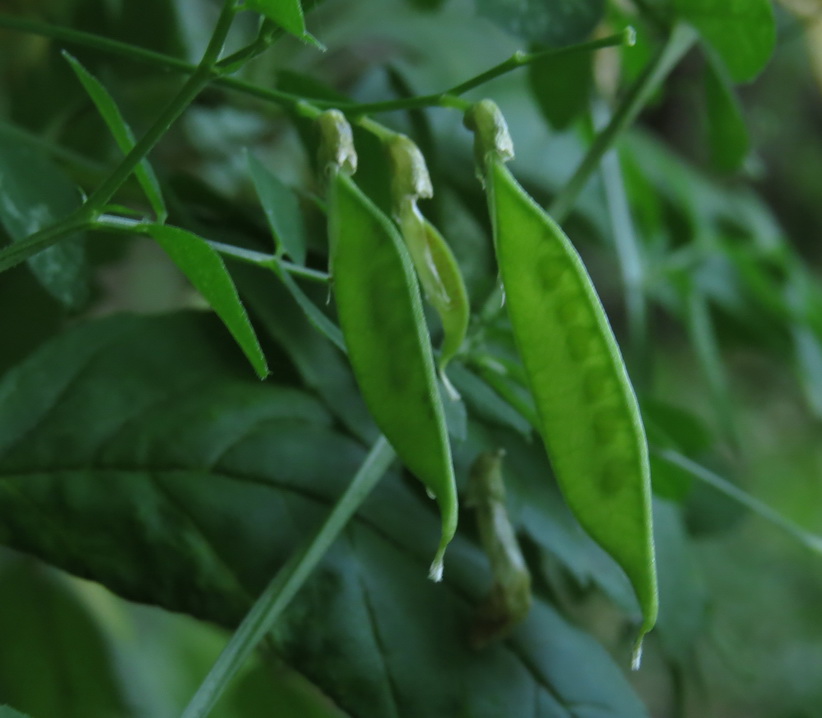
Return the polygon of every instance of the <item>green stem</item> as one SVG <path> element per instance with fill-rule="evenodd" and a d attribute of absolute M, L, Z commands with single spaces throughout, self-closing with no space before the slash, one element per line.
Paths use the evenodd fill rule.
<path fill-rule="evenodd" d="M 628 90 L 605 128 L 599 133 L 575 172 L 550 205 L 548 211 L 557 222 L 561 223 L 566 219 L 579 195 L 598 166 L 603 156 L 613 145 L 620 133 L 630 125 L 648 101 L 655 90 L 695 42 L 696 34 L 694 30 L 683 24 L 677 24 L 673 29 L 667 42 Z"/>
<path fill-rule="evenodd" d="M 121 186 L 139 163 L 150 151 L 209 82 L 216 62 L 223 46 L 236 12 L 233 0 L 226 0 L 204 54 L 197 68 L 154 123 L 135 145 L 109 177 L 91 194 L 83 208 L 86 213 L 93 213 L 101 210 Z"/>
<path fill-rule="evenodd" d="M 274 255 L 267 254 L 210 240 L 205 240 L 211 247 L 221 254 L 252 265 L 270 268 L 275 264 L 283 269 L 293 276 L 321 284 L 329 284 L 330 278 L 327 273 L 300 266 L 279 258 Z"/>
<path fill-rule="evenodd" d="M 773 524 L 781 528 L 800 542 L 804 546 L 818 554 L 822 554 L 822 537 L 806 531 L 763 502 L 739 488 L 729 481 L 674 450 L 652 447 L 650 453 L 669 464 L 678 467 L 699 480 L 752 511 Z"/>
<path fill-rule="evenodd" d="M 517 53 L 509 59 L 471 79 L 445 91 L 421 96 L 374 103 L 361 103 L 315 100 L 310 104 L 317 109 L 339 109 L 347 115 L 354 116 L 400 110 L 425 108 L 435 106 L 466 108 L 456 97 L 486 82 L 545 57 L 565 55 L 578 52 L 589 52 L 604 47 L 632 43 L 632 28 L 608 37 L 559 49 L 551 49 L 535 53 Z M 0 14 L 0 27 L 6 27 L 92 47 L 165 68 L 187 73 L 196 72 L 197 67 L 177 58 L 83 32 Z M 212 69 L 212 82 L 216 85 L 275 103 L 292 110 L 300 103 L 307 104 L 299 95 L 261 87 L 233 78 L 217 76 Z M 232 65 L 236 59 L 233 54 L 216 66 Z M 237 52 L 247 52 L 248 48 Z"/>
<path fill-rule="evenodd" d="M 635 42 L 635 31 L 631 26 L 619 33 L 587 42 L 560 48 L 551 48 L 532 53 L 517 52 L 505 61 L 490 69 L 448 90 L 447 94 L 459 96 L 502 75 L 539 60 L 595 51 L 603 48 L 624 45 L 632 46 Z"/>
<path fill-rule="evenodd" d="M 207 244 L 222 255 L 250 264 L 268 269 L 279 267 L 293 276 L 320 284 L 329 284 L 330 278 L 327 273 L 301 266 L 279 258 L 272 254 L 267 254 L 215 241 L 204 239 Z M 148 226 L 143 220 L 107 214 L 98 217 L 95 221 L 85 224 L 82 228 L 87 230 L 104 229 L 114 232 L 132 234 L 148 234 Z"/>
<path fill-rule="evenodd" d="M 39 231 L 20 241 L 14 243 L 0 250 L 0 273 L 24 261 L 29 257 L 60 241 L 64 238 L 91 228 L 94 224 L 88 217 L 74 213 L 56 224 Z"/>
<path fill-rule="evenodd" d="M 18 242 L 0 251 L 0 272 L 10 268 L 75 232 L 91 227 L 96 216 L 124 183 L 134 169 L 211 79 L 215 63 L 220 53 L 237 10 L 233 0 L 224 0 L 223 7 L 200 63 L 154 124 L 112 172 L 78 209 L 54 225 L 41 230 Z M 64 35 L 73 40 L 86 33 L 67 31 Z M 10 18 L 0 15 L 0 24 Z M 110 46 L 112 41 L 105 41 L 100 46 Z"/>
<path fill-rule="evenodd" d="M 371 491 L 382 477 L 396 456 L 384 436 L 380 436 L 344 493 L 337 502 L 326 520 L 311 540 L 301 549 L 294 553 L 270 582 L 237 629 L 185 710 L 181 718 L 205 718 L 254 649 L 265 637 L 277 619 L 309 577 L 314 569 Z"/>

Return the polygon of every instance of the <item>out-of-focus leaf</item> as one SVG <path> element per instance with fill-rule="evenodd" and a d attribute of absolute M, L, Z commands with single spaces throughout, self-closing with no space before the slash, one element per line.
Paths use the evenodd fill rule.
<path fill-rule="evenodd" d="M 592 57 L 590 53 L 572 53 L 556 57 L 547 57 L 529 64 L 527 71 L 531 91 L 543 115 L 553 128 L 560 130 L 565 129 L 587 109 L 592 79 Z"/>
<path fill-rule="evenodd" d="M 334 414 L 352 435 L 369 445 L 376 439 L 378 432 L 358 390 L 347 361 L 339 348 L 334 346 L 309 323 L 294 294 L 289 292 L 285 286 L 256 268 L 239 265 L 231 270 L 237 278 L 241 292 L 251 311 L 259 321 L 262 329 L 276 340 L 291 360 L 305 385 L 320 396 Z M 313 305 L 318 297 L 306 297 Z M 328 287 L 319 289 L 328 296 Z"/>
<path fill-rule="evenodd" d="M 84 68 L 80 62 L 67 52 L 63 51 L 64 56 L 81 82 L 113 136 L 120 150 L 126 155 L 136 143 L 132 130 L 123 117 L 114 100 L 100 81 Z M 167 212 L 157 177 L 147 159 L 143 158 L 134 170 L 134 175 L 145 193 L 159 223 L 164 223 L 167 216 Z"/>
<path fill-rule="evenodd" d="M 309 322 L 341 351 L 346 352 L 345 344 L 341 331 L 311 300 L 286 270 L 277 264 L 275 273 L 305 314 Z"/>
<path fill-rule="evenodd" d="M 78 189 L 41 149 L 28 144 L 20 143 L 19 139 L 0 125 L 0 221 L 14 241 L 19 241 L 39 230 L 52 225 L 79 207 L 80 195 Z M 65 305 L 74 308 L 81 306 L 89 297 L 88 270 L 82 236 L 72 235 L 28 259 L 28 265 L 45 289 Z"/>
<path fill-rule="evenodd" d="M 774 17 L 770 0 L 675 0 L 674 4 L 678 13 L 697 28 L 703 37 L 717 53 L 727 68 L 733 81 L 738 82 L 751 81 L 760 73 L 767 63 L 775 46 L 776 32 Z"/>
<path fill-rule="evenodd" d="M 707 598 L 706 589 L 688 539 L 679 509 L 673 504 L 657 499 L 654 503 L 654 534 L 659 578 L 660 608 L 656 629 L 666 654 L 682 665 L 688 665 L 694 641 L 701 633 L 705 619 Z"/>
<path fill-rule="evenodd" d="M 322 519 L 364 458 L 365 449 L 311 418 L 317 408 L 297 391 L 228 378 L 236 375 L 202 335 L 212 320 L 191 314 L 152 319 L 122 318 L 81 326 L 49 344 L 0 383 L 0 436 L 7 447 L 0 462 L 0 540 L 93 578 L 132 597 L 232 625 L 275 570 Z M 518 716 L 589 718 L 592 704 L 602 718 L 643 717 L 647 712 L 605 650 L 540 599 L 513 638 L 476 653 L 465 645 L 465 628 L 490 579 L 484 555 L 462 537 L 454 543 L 444 583 L 426 580 L 427 563 L 439 537 L 438 519 L 429 502 L 392 474 L 379 485 L 291 607 L 275 635 L 281 655 L 349 713 L 377 718 L 461 715 L 496 718 L 502 710 Z M 26 430 L 21 431 L 13 409 L 30 404 Z"/>
<path fill-rule="evenodd" d="M 307 43 L 324 50 L 323 45 L 306 30 L 303 12 L 300 0 L 245 0 L 245 7 L 250 10 L 254 10 L 262 14 L 290 33 Z"/>
<path fill-rule="evenodd" d="M 131 716 L 119 688 L 117 670 L 111 659 L 101 629 L 90 612 L 65 584 L 31 562 L 14 560 L 4 565 L 0 578 L 0 635 L 3 639 L 0 654 L 0 702 L 8 702 L 34 716 L 61 716 L 67 718 L 88 718 L 92 716 L 109 716 L 113 718 Z M 4 716 L 4 709 L 0 708 L 0 716 Z"/>
<path fill-rule="evenodd" d="M 7 706 L 0 706 L 0 718 L 30 718 L 30 717 L 11 708 Z"/>
<path fill-rule="evenodd" d="M 543 0 L 476 0 L 477 12 L 500 27 L 533 43 L 550 46 L 563 46 L 579 42 L 588 36 L 603 16 L 605 5 L 604 0 L 554 0 L 550 3 Z"/>
<path fill-rule="evenodd" d="M 140 225 L 142 230 L 156 240 L 223 321 L 248 358 L 260 378 L 264 378 L 269 373 L 266 360 L 233 282 L 219 254 L 200 237 L 183 229 L 159 224 Z"/>
<path fill-rule="evenodd" d="M 247 159 L 250 173 L 274 238 L 277 255 L 285 253 L 297 264 L 304 265 L 306 255 L 305 232 L 298 199 L 295 193 L 283 183 L 258 160 L 252 154 L 248 154 Z"/>
<path fill-rule="evenodd" d="M 708 145 L 713 166 L 721 172 L 731 172 L 737 169 L 746 157 L 749 146 L 748 134 L 740 103 L 726 77 L 726 70 L 718 64 L 709 60 L 706 65 L 704 81 L 707 121 L 707 133 Z"/>
<path fill-rule="evenodd" d="M 503 399 L 485 382 L 475 374 L 458 362 L 453 362 L 449 367 L 449 377 L 471 411 L 484 421 L 511 428 L 520 433 L 527 436 L 534 431 L 528 420 Z"/>
<path fill-rule="evenodd" d="M 817 418 L 822 418 L 822 345 L 819 338 L 809 327 L 798 325 L 792 328 L 792 334 L 796 366 L 808 405 Z"/>

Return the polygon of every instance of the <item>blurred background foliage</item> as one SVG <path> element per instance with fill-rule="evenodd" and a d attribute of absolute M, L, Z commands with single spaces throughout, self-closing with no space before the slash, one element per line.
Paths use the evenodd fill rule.
<path fill-rule="evenodd" d="M 715 50 L 696 48 L 684 57 L 584 191 L 565 225 L 587 264 L 615 327 L 641 399 L 652 445 L 689 456 L 810 534 L 822 534 L 822 293 L 819 273 L 822 262 L 822 2 L 789 0 L 774 6 L 777 32 L 773 58 L 757 78 L 737 86 Z M 540 63 L 475 90 L 471 97 L 494 97 L 508 119 L 518 154 L 512 169 L 537 200 L 547 204 L 577 166 L 594 130 L 606 122 L 620 92 L 651 58 L 676 3 L 659 0 L 543 3 L 538 23 L 529 14 L 537 4 L 483 0 L 327 0 L 305 4 L 309 30 L 329 48 L 325 54 L 288 36 L 241 70 L 243 79 L 311 97 L 338 93 L 365 102 L 427 93 L 462 82 L 520 49 L 563 45 L 635 25 L 637 46 Z M 809 718 L 822 714 L 822 554 L 802 542 L 657 453 L 654 464 L 662 606 L 659 631 L 648 641 L 645 665 L 631 680 L 654 717 Z M 12 552 L 0 554 L 0 700 L 36 716 L 176 716 L 227 639 L 221 628 L 133 603 Z M 318 187 L 304 129 L 271 104 L 212 86 L 199 97 L 151 155 L 170 209 L 170 221 L 220 241 L 266 247 L 266 226 L 249 177 L 244 147 L 300 193 L 310 264 L 324 268 L 323 220 L 313 204 Z M 0 158 L 31 150 L 32 183 L 44 180 L 37 161 L 55 163 L 87 192 L 95 187 L 121 155 L 60 52 L 65 47 L 105 84 L 139 137 L 180 82 L 178 74 L 105 51 L 0 28 Z M 48 268 L 18 267 L 0 277 L 0 372 L 10 369 L 61 329 L 118 312 L 161 313 L 201 303 L 163 253 L 150 241 L 95 234 L 86 238 L 87 261 L 65 289 L 49 279 Z M 493 290 L 495 278 L 482 196 L 476 186 L 468 136 L 457 113 L 434 109 L 389 113 L 379 119 L 414 136 L 426 155 L 438 193 L 426 210 L 453 244 L 477 310 Z M 217 5 L 209 0 L 0 0 L 3 15 L 49 21 L 196 62 L 216 17 Z M 535 547 L 543 540 L 555 550 L 540 554 L 542 581 L 555 604 L 619 654 L 626 638 L 612 606 L 634 608 L 619 577 L 610 580 L 608 567 L 581 559 L 529 519 L 527 488 L 513 489 L 512 512 Z M 265 651 L 214 713 L 223 716 L 339 714 L 316 688 Z M 373 142 L 358 136 L 362 167 L 358 179 L 379 205 L 387 206 L 385 171 Z M 510 359 L 512 342 L 505 326 L 492 316 L 483 331 L 491 359 Z M 253 37 L 257 26 L 250 12 L 229 40 L 234 48 Z M 130 181 L 117 201 L 147 212 L 139 187 Z M 505 430 L 515 435 L 523 418 L 514 413 Z"/>

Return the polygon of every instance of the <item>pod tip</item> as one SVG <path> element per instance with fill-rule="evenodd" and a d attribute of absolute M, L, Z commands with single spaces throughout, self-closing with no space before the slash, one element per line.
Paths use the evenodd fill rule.
<path fill-rule="evenodd" d="M 434 582 L 437 583 L 442 581 L 444 564 L 443 566 L 443 557 L 440 551 L 437 555 L 430 566 L 429 571 L 428 578 Z"/>
<path fill-rule="evenodd" d="M 623 41 L 625 45 L 629 47 L 633 47 L 636 43 L 637 38 L 637 34 L 635 28 L 629 25 L 623 31 Z"/>
<path fill-rule="evenodd" d="M 635 643 L 634 648 L 632 653 L 631 666 L 631 671 L 638 671 L 641 665 L 643 644 L 643 636 L 640 636 Z"/>

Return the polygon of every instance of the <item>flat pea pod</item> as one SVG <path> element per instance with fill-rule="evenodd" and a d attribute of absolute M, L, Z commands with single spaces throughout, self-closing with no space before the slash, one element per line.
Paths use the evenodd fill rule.
<path fill-rule="evenodd" d="M 408 469 L 422 481 L 438 502 L 442 523 L 441 540 L 428 576 L 435 580 L 441 580 L 445 549 L 457 530 L 457 498 L 451 453 L 429 337 L 425 326 L 419 289 L 409 257 L 395 226 L 359 189 L 345 172 L 332 166 L 329 187 L 329 229 L 331 249 L 331 269 L 338 316 L 353 371 L 364 399 L 376 423 Z"/>
<path fill-rule="evenodd" d="M 638 666 L 642 636 L 655 625 L 658 603 L 652 528 L 650 474 L 647 443 L 637 401 L 611 327 L 582 260 L 563 231 L 518 184 L 505 165 L 506 154 L 488 145 L 480 147 L 498 260 L 511 324 L 537 410 L 542 434 L 555 474 L 570 507 L 589 534 L 618 562 L 631 580 L 643 612 L 643 621 L 633 663 Z"/>
<path fill-rule="evenodd" d="M 436 311 L 443 328 L 443 338 L 438 365 L 444 384 L 453 397 L 456 393 L 445 375 L 446 365 L 458 352 L 466 336 L 470 317 L 470 306 L 464 281 L 458 264 L 448 244 L 439 232 L 421 213 L 417 203 L 418 199 L 432 197 L 433 191 L 425 161 L 418 147 L 405 135 L 393 134 L 386 142 L 392 168 L 392 192 L 395 216 L 427 301 Z"/>

